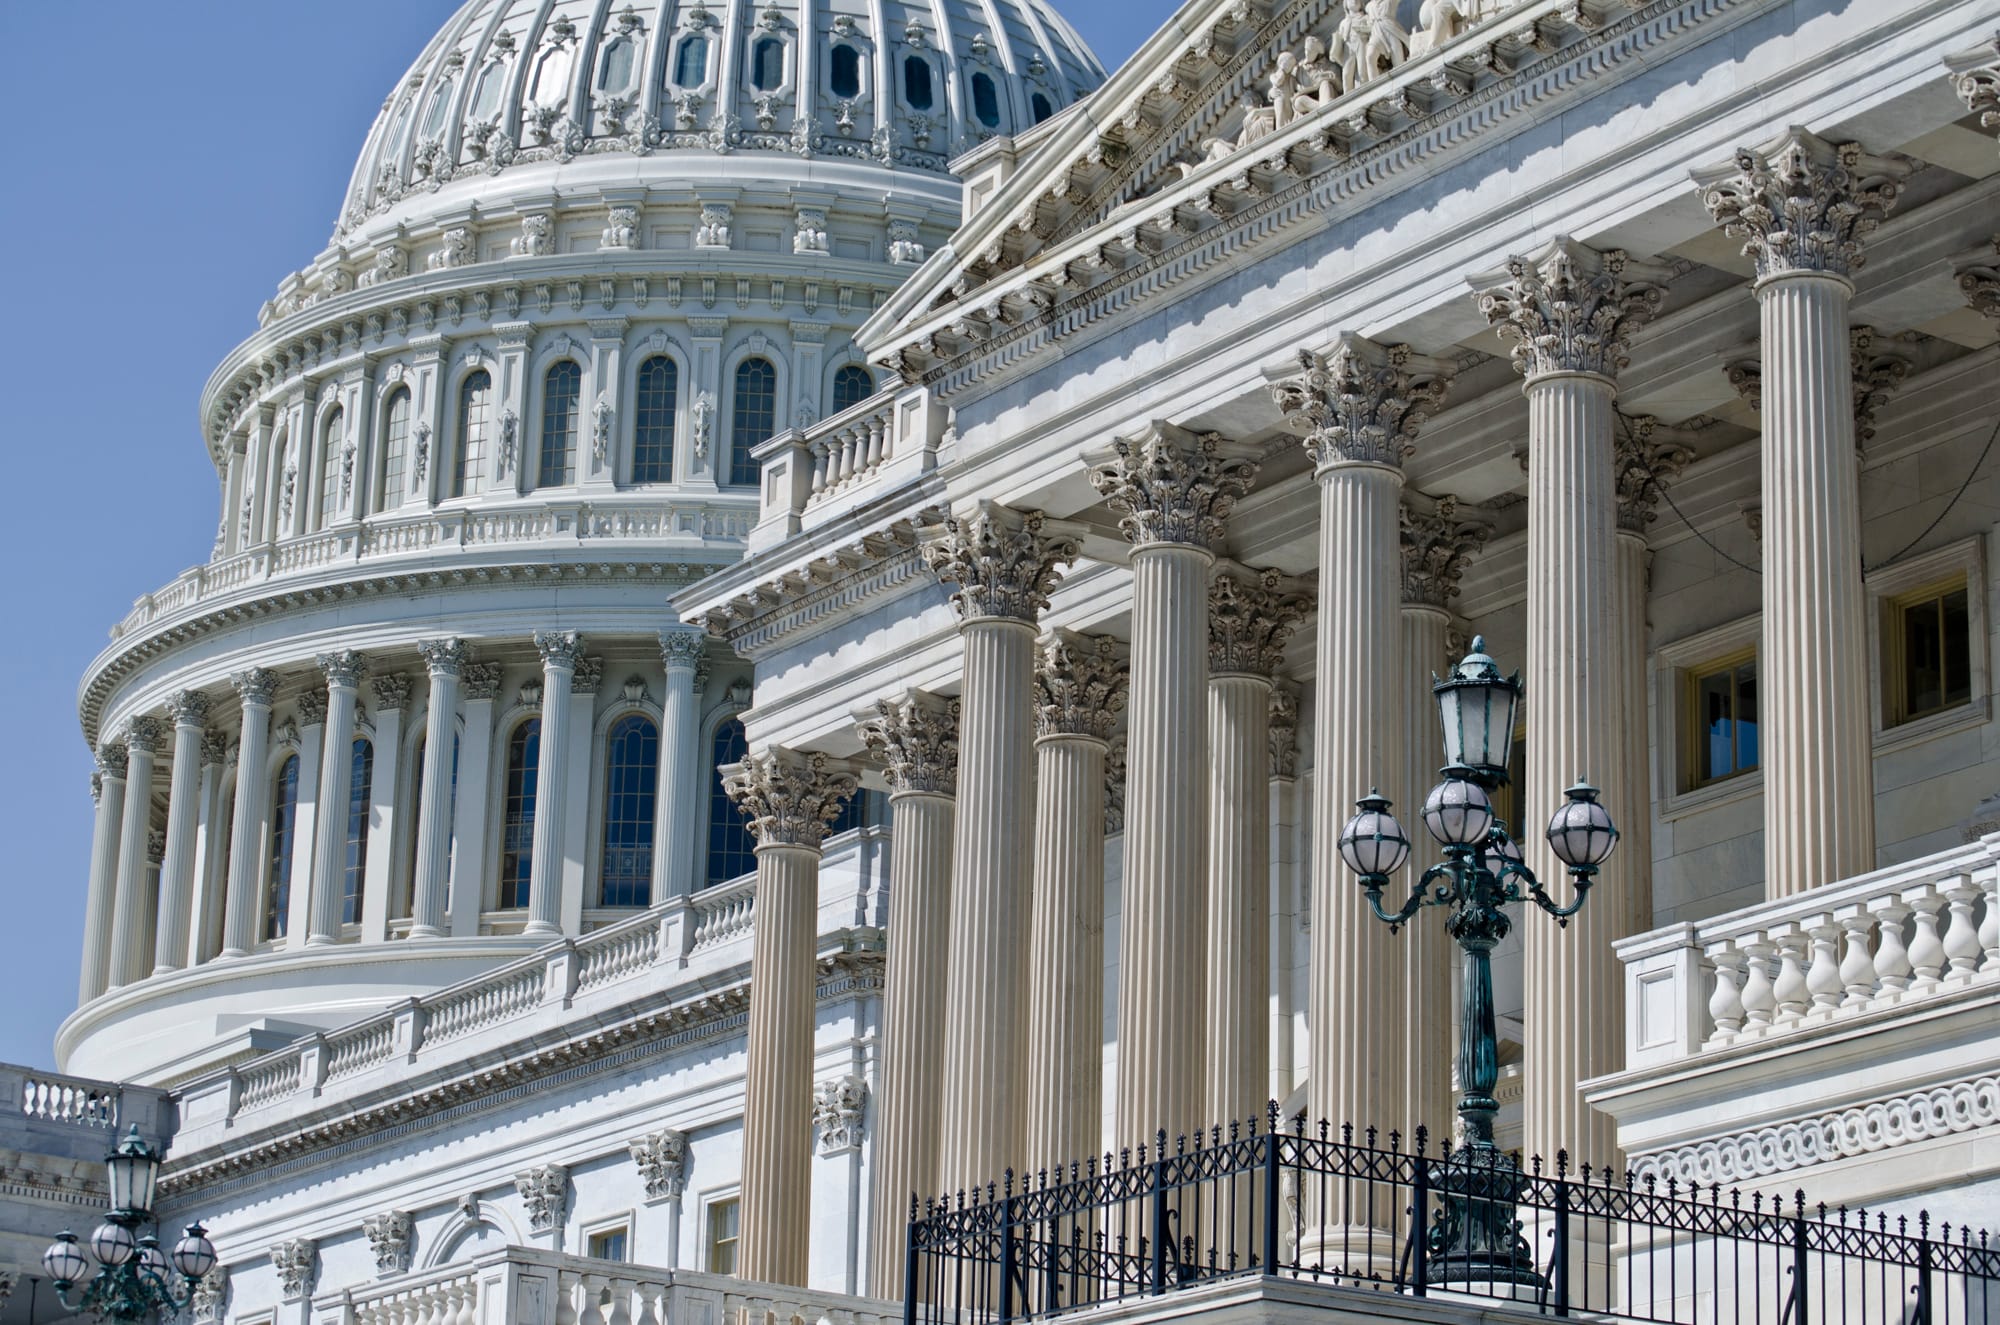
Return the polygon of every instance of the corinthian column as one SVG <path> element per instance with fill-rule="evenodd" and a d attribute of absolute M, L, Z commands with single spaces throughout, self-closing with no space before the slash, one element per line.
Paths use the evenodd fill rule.
<path fill-rule="evenodd" d="M 804 1286 L 808 1270 L 816 936 L 817 882 L 823 837 L 858 782 L 845 764 L 821 754 L 775 748 L 724 770 L 726 790 L 746 814 L 758 861 L 746 1058 L 739 1276 L 748 1280 Z M 541 895 L 550 876 L 537 875 L 530 897 Z"/>
<path fill-rule="evenodd" d="M 945 956 L 949 939 L 952 849 L 957 781 L 959 702 L 912 690 L 858 711 L 860 736 L 883 765 L 889 785 L 892 839 L 888 935 L 884 991 L 882 1063 L 876 1109 L 869 1293 L 879 1298 L 900 1299 L 903 1291 L 907 1226 L 912 1196 L 936 1196 L 946 992 Z"/>
<path fill-rule="evenodd" d="M 1619 938 L 1652 928 L 1652 788 L 1648 712 L 1648 661 L 1650 654 L 1648 599 L 1650 557 L 1645 530 L 1654 519 L 1665 483 L 1678 477 L 1695 456 L 1692 448 L 1657 433 L 1657 421 L 1648 415 L 1623 419 L 1615 437 L 1617 525 L 1614 615 L 1620 632 L 1618 651 L 1623 701 L 1626 763 L 1619 776 L 1627 815 L 1617 821 L 1622 839 L 1619 849 L 1629 885 L 1622 894 L 1625 915 Z"/>
<path fill-rule="evenodd" d="M 1853 274 L 1863 263 L 1861 239 L 1895 203 L 1908 168 L 1795 128 L 1761 150 L 1740 149 L 1731 165 L 1696 174 L 1706 207 L 1756 264 L 1762 352 L 1762 503 L 1763 605 L 1760 662 L 1767 896 L 1781 897 L 1874 869 L 1874 815 L 1867 647 L 1848 316 Z"/>
<path fill-rule="evenodd" d="M 235 789 L 224 922 L 225 944 L 222 957 L 243 957 L 259 943 L 261 864 L 260 852 L 265 818 L 270 807 L 269 756 L 270 712 L 278 678 L 271 670 L 257 668 L 235 674 L 230 678 L 241 704 L 237 781 Z"/>
<path fill-rule="evenodd" d="M 93 775 L 92 788 L 95 811 L 78 1000 L 80 1005 L 101 996 L 108 987 L 111 965 L 111 948 L 115 917 L 116 881 L 127 774 L 127 754 L 122 742 L 105 738 L 96 751 L 97 772 Z"/>
<path fill-rule="evenodd" d="M 178 969 L 187 959 L 190 922 L 194 906 L 195 876 L 194 866 L 198 818 L 203 724 L 209 705 L 208 697 L 197 691 L 183 690 L 171 695 L 167 708 L 173 723 L 173 746 L 170 770 L 168 818 L 158 906 L 158 921 L 152 964 L 153 973 L 162 974 Z"/>
<path fill-rule="evenodd" d="M 706 790 L 699 759 L 698 673 L 706 657 L 706 635 L 696 629 L 675 629 L 659 634 L 665 677 L 660 734 L 660 779 L 656 798 L 652 900 L 656 904 L 668 898 L 686 896 L 694 890 L 694 843 L 698 830 L 698 809 L 705 804 Z"/>
<path fill-rule="evenodd" d="M 163 735 L 158 721 L 150 717 L 133 718 L 124 733 L 128 756 L 128 780 L 120 838 L 111 951 L 110 986 L 118 987 L 140 980 L 150 971 L 153 936 L 146 922 L 154 907 L 146 896 L 149 877 L 147 850 L 151 826 L 151 785 L 155 758 Z"/>
<path fill-rule="evenodd" d="M 568 809 L 566 784 L 570 751 L 569 728 L 572 682 L 583 653 L 582 637 L 576 632 L 536 631 L 534 641 L 544 664 L 536 801 L 531 847 L 529 902 L 530 916 L 523 933 L 551 936 L 561 933 L 565 824 Z"/>
<path fill-rule="evenodd" d="M 360 653 L 346 650 L 318 655 L 317 664 L 327 681 L 327 714 L 322 747 L 310 898 L 308 947 L 327 946 L 339 941 L 345 917 L 346 850 L 351 803 L 352 751 L 358 692 L 364 666 Z"/>
<path fill-rule="evenodd" d="M 1578 778 L 1621 779 L 1631 762 L 1630 742 L 1644 738 L 1626 727 L 1616 590 L 1614 421 L 1615 373 L 1625 364 L 1628 337 L 1657 310 L 1663 296 L 1619 250 L 1602 254 L 1560 237 L 1531 258 L 1514 257 L 1478 296 L 1480 308 L 1509 340 L 1529 403 L 1528 624 L 1526 691 L 1534 708 L 1525 771 L 1530 794 L 1552 805 L 1560 789 Z M 1594 901 L 1563 929 L 1544 922 L 1525 926 L 1525 1149 L 1546 1158 L 1565 1146 L 1575 1161 L 1616 1165 L 1615 1129 L 1577 1093 L 1578 1082 L 1617 1069 L 1621 1058 L 1623 975 L 1610 945 L 1626 922 L 1633 857 L 1620 852 L 1598 876 Z M 1522 826 L 1523 846 L 1532 869 L 1559 901 L 1567 902 L 1572 888 L 1537 825 Z M 1630 787 L 1607 786 L 1604 799 L 1617 823 L 1628 825 L 1639 811 Z"/>
<path fill-rule="evenodd" d="M 1229 513 L 1257 476 L 1256 449 L 1156 422 L 1136 441 L 1117 440 L 1089 475 L 1132 544 L 1131 711 L 1128 724 L 1127 819 L 1121 903 L 1116 1145 L 1139 1145 L 1163 1128 L 1170 1136 L 1203 1126 L 1203 986 L 1191 976 L 1203 963 L 1208 822 L 1206 730 L 1209 574 Z"/>
<path fill-rule="evenodd" d="M 1116 716 L 1125 703 L 1126 671 L 1112 638 L 1058 630 L 1036 641 L 1036 798 L 1028 1012 L 1027 1113 L 1024 1158 L 1031 1168 L 1063 1165 L 1098 1153 L 1101 1143 L 1105 881 L 1104 818 L 1109 741 Z"/>
<path fill-rule="evenodd" d="M 1034 625 L 1060 572 L 1080 551 L 1071 526 L 1048 522 L 1040 512 L 1018 513 L 987 502 L 947 519 L 922 550 L 934 575 L 957 588 L 951 598 L 960 616 L 964 656 L 961 694 L 959 808 L 954 845 L 944 1044 L 944 1102 L 937 1180 L 946 1188 L 985 1184 L 1022 1159 L 1027 947 L 1021 940 L 1028 921 L 1033 725 Z"/>
<path fill-rule="evenodd" d="M 1387 1130 L 1400 1121 L 1405 1032 L 1401 1001 L 1404 962 L 1399 940 L 1369 914 L 1365 897 L 1338 857 L 1337 840 L 1355 802 L 1375 787 L 1400 788 L 1404 763 L 1403 698 L 1406 682 L 1400 631 L 1400 500 L 1404 479 L 1401 466 L 1423 421 L 1444 397 L 1451 377 L 1447 366 L 1417 355 L 1406 345 L 1385 345 L 1344 334 L 1324 357 L 1301 353 L 1301 376 L 1273 387 L 1278 406 L 1302 431 L 1320 489 L 1320 556 L 1311 821 L 1309 1111 L 1319 1119 Z"/>
<path fill-rule="evenodd" d="M 426 665 L 429 681 L 425 740 L 412 903 L 411 939 L 442 937 L 451 865 L 453 759 L 460 678 L 469 656 L 465 644 L 458 639 L 422 640 L 417 647 Z"/>
<path fill-rule="evenodd" d="M 1456 662 L 1448 655 L 1449 607 L 1466 565 L 1491 536 L 1492 526 L 1448 495 L 1431 502 L 1405 500 L 1401 512 L 1402 584 L 1401 636 L 1404 779 L 1396 794 L 1409 832 L 1420 831 L 1419 811 L 1443 761 L 1442 729 L 1432 688 L 1433 677 Z M 1453 1107 L 1451 1069 L 1455 1048 L 1451 969 L 1457 955 L 1454 942 L 1436 917 L 1422 917 L 1401 932 L 1406 962 L 1405 1005 L 1410 1009 L 1402 1075 L 1404 1128 L 1426 1127 L 1435 1143 L 1452 1134 Z M 1430 858 L 1426 852 L 1414 852 L 1393 895 L 1406 897 Z"/>
<path fill-rule="evenodd" d="M 1268 1098 L 1270 1049 L 1270 851 L 1273 682 L 1289 638 L 1313 601 L 1296 584 L 1273 570 L 1258 571 L 1225 561 L 1216 569 L 1209 592 L 1208 709 L 1210 827 L 1206 929 L 1206 1020 L 1208 1040 L 1203 1115 L 1211 1126 L 1263 1117 Z"/>

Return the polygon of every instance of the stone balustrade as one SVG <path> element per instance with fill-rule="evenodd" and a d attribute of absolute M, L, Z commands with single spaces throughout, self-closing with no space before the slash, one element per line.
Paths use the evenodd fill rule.
<path fill-rule="evenodd" d="M 172 1108 L 164 1091 L 72 1076 L 0 1063 L 0 1119 L 6 1119 L 11 1144 L 55 1154 L 72 1154 L 95 1160 L 108 1150 L 116 1137 L 133 1125 L 156 1143 L 163 1140 L 170 1129 Z"/>
<path fill-rule="evenodd" d="M 315 1296 L 312 1319 L 351 1325 L 469 1325 L 480 1320 L 503 1320 L 515 1325 L 608 1325 L 630 1321 L 650 1325 L 822 1325 L 892 1325 L 903 1317 L 897 1304 L 788 1286 L 755 1283 L 729 1276 L 599 1260 L 510 1246 L 467 1261 Z"/>
<path fill-rule="evenodd" d="M 1627 1069 L 1655 1066 L 1773 1037 L 1803 1034 L 1931 1000 L 1975 986 L 2000 984 L 2000 834 L 1976 842 L 1797 895 L 1622 940 L 1616 946 L 1627 980 Z"/>
<path fill-rule="evenodd" d="M 845 488 L 864 480 L 891 455 L 893 417 L 887 397 L 878 396 L 826 421 L 823 425 L 808 432 L 813 462 L 808 506 L 821 502 Z"/>
<path fill-rule="evenodd" d="M 752 455 L 761 467 L 761 509 L 747 541 L 753 553 L 807 529 L 831 523 L 856 507 L 936 470 L 947 438 L 945 410 L 919 388 L 892 395 L 886 391 L 811 426 L 784 431 L 753 448 Z"/>
<path fill-rule="evenodd" d="M 126 617 L 111 629 L 111 639 L 120 640 L 168 619 L 267 580 L 347 565 L 374 567 L 383 559 L 454 549 L 586 543 L 592 540 L 691 538 L 701 541 L 746 539 L 753 516 L 743 505 L 649 498 L 559 502 L 513 501 L 503 506 L 405 511 L 364 517 L 356 523 L 267 544 L 187 570 L 167 586 L 139 597 Z"/>

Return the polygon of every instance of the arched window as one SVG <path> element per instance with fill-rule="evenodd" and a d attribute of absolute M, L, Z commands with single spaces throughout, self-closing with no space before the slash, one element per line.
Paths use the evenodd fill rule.
<path fill-rule="evenodd" d="M 632 483 L 671 482 L 674 476 L 673 446 L 677 411 L 678 370 L 675 362 L 664 354 L 647 358 L 639 367 L 636 386 Z"/>
<path fill-rule="evenodd" d="M 620 36 L 607 43 L 601 57 L 598 84 L 601 91 L 614 94 L 624 92 L 631 85 L 635 61 L 635 44 L 631 39 Z"/>
<path fill-rule="evenodd" d="M 974 73 L 971 81 L 973 97 L 974 113 L 979 122 L 989 128 L 998 127 L 1000 120 L 1000 115 L 996 88 L 991 78 L 984 73 Z"/>
<path fill-rule="evenodd" d="M 731 718 L 717 727 L 712 746 L 712 776 L 705 885 L 715 885 L 753 871 L 756 867 L 754 851 L 755 841 L 748 827 L 748 818 L 724 791 L 721 768 L 741 762 L 748 754 L 747 739 L 742 721 Z"/>
<path fill-rule="evenodd" d="M 649 906 L 659 759 L 658 727 L 647 717 L 636 713 L 619 718 L 607 735 L 602 872 L 600 887 L 600 906 Z"/>
<path fill-rule="evenodd" d="M 838 44 L 832 47 L 830 58 L 830 88 L 834 95 L 841 98 L 852 98 L 860 94 L 860 57 L 855 48 L 844 44 Z"/>
<path fill-rule="evenodd" d="M 547 488 L 576 482 L 576 447 L 582 370 L 573 360 L 561 360 L 550 367 L 544 381 L 540 460 L 538 486 Z"/>
<path fill-rule="evenodd" d="M 759 91 L 770 91 L 775 89 L 783 82 L 784 66 L 784 43 L 776 37 L 759 38 L 753 45 L 751 56 L 752 65 L 751 74 L 752 86 Z"/>
<path fill-rule="evenodd" d="M 758 465 L 751 455 L 752 448 L 775 434 L 776 371 L 768 360 L 753 356 L 736 367 L 732 416 L 731 451 L 728 483 L 755 486 L 759 481 Z"/>
<path fill-rule="evenodd" d="M 904 63 L 904 97 L 911 109 L 918 111 L 927 111 L 932 108 L 933 100 L 931 71 L 928 62 L 918 55 L 906 56 Z"/>
<path fill-rule="evenodd" d="M 833 384 L 833 401 L 831 413 L 838 414 L 861 403 L 874 393 L 872 376 L 865 367 L 858 365 L 846 365 L 837 370 Z"/>
<path fill-rule="evenodd" d="M 328 415 L 323 427 L 320 445 L 321 457 L 318 502 L 318 528 L 325 529 L 332 524 L 338 509 L 344 410 L 337 405 Z"/>
<path fill-rule="evenodd" d="M 482 369 L 469 374 L 461 385 L 459 395 L 458 437 L 451 493 L 455 497 L 477 494 L 483 484 L 483 463 L 488 431 L 491 390 L 491 375 Z"/>
<path fill-rule="evenodd" d="M 292 854 L 296 829 L 299 772 L 299 758 L 294 754 L 286 758 L 275 780 L 271 810 L 270 852 L 266 863 L 264 933 L 266 940 L 283 939 L 288 927 Z"/>
<path fill-rule="evenodd" d="M 452 79 L 446 78 L 436 86 L 422 129 L 423 139 L 434 139 L 440 136 L 444 128 L 454 85 Z"/>
<path fill-rule="evenodd" d="M 371 805 L 373 752 L 371 742 L 364 738 L 356 738 L 352 746 L 349 786 L 350 793 L 345 839 L 345 862 L 342 923 L 360 923 L 366 878 L 366 857 Z"/>
<path fill-rule="evenodd" d="M 1031 105 L 1034 122 L 1038 124 L 1051 117 L 1054 113 L 1054 109 L 1048 97 L 1038 92 L 1031 95 Z"/>
<path fill-rule="evenodd" d="M 375 496 L 375 510 L 380 511 L 392 510 L 401 504 L 407 479 L 410 421 L 412 398 L 408 388 L 398 386 L 390 396 L 385 413 L 384 430 L 384 462 L 381 486 Z"/>
<path fill-rule="evenodd" d="M 705 81 L 708 43 L 706 38 L 698 34 L 692 34 L 683 38 L 676 53 L 674 68 L 674 82 L 685 88 L 700 87 Z"/>
<path fill-rule="evenodd" d="M 536 807 L 541 719 L 534 717 L 521 722 L 514 730 L 508 746 L 499 883 L 498 908 L 511 909 L 529 905 L 533 830 Z"/>

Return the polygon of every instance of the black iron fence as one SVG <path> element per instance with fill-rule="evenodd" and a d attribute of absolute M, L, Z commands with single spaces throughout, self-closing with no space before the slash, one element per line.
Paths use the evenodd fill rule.
<path fill-rule="evenodd" d="M 1307 1127 L 1301 1119 L 1285 1130 L 1251 1123 L 1084 1163 L 1002 1182 L 912 1209 L 904 1296 L 906 1325 L 960 1325 L 1035 1319 L 1267 1272 L 1301 1280 L 1421 1296 L 1446 1294 L 1508 1300 L 1524 1312 L 1561 1316 L 1585 1313 L 1675 1325 L 1978 1325 L 2000 1321 L 2000 1250 L 1986 1232 L 1908 1217 L 1807 1205 L 1802 1192 L 1787 1201 L 1735 1188 L 1655 1182 L 1588 1168 L 1494 1165 L 1492 1153 L 1450 1148 L 1427 1154 L 1421 1130 L 1410 1150 L 1395 1136 Z M 1471 1223 L 1511 1233 L 1511 1254 L 1469 1253 Z"/>

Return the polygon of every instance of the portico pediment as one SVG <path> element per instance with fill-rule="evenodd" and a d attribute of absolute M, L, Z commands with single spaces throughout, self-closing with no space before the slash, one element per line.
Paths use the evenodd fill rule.
<path fill-rule="evenodd" d="M 1041 345 L 1076 336 L 1092 324 L 1240 260 L 1245 247 L 1287 242 L 1334 211 L 1402 187 L 1479 142 L 1497 141 L 1548 114 L 1549 102 L 1581 96 L 1583 88 L 1712 32 L 1714 20 L 1756 12 L 1757 0 L 1432 0 L 1413 30 L 1395 21 L 1392 0 L 1304 0 L 1269 10 L 1253 0 L 1193 0 L 1115 77 L 1037 144 L 953 239 L 862 328 L 857 338 L 870 356 L 946 394 L 1023 359 Z"/>

